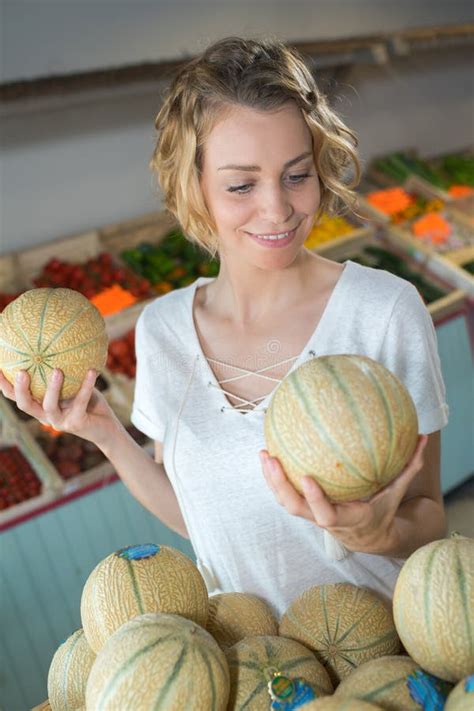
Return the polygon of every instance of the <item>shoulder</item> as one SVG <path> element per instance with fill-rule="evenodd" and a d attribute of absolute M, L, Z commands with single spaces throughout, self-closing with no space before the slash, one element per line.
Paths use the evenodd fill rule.
<path fill-rule="evenodd" d="M 429 314 L 424 302 L 415 286 L 410 282 L 387 271 L 364 266 L 349 261 L 347 265 L 348 269 L 345 296 L 350 298 L 361 316 L 371 314 L 374 319 L 378 317 L 386 323 L 393 318 L 398 316 L 403 318 L 407 312 L 411 313 L 416 317 L 424 318 Z"/>
<path fill-rule="evenodd" d="M 411 283 L 406 280 L 387 271 L 361 265 L 355 262 L 347 261 L 348 278 L 351 288 L 355 288 L 358 296 L 362 295 L 367 297 L 371 300 L 380 300 L 393 303 L 399 299 L 403 292 L 407 291 L 419 293 Z"/>

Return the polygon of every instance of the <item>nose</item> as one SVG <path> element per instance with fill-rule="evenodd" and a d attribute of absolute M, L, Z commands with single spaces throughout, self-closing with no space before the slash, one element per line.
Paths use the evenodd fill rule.
<path fill-rule="evenodd" d="M 288 220 L 293 216 L 294 210 L 292 206 L 288 195 L 283 186 L 271 184 L 267 186 L 264 190 L 261 196 L 260 207 L 260 219 L 261 223 L 269 228 L 276 227 L 284 227 Z"/>

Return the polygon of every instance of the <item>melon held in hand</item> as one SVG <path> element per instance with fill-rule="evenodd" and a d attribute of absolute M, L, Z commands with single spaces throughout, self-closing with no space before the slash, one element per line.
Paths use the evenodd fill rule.
<path fill-rule="evenodd" d="M 72 398 L 77 394 L 88 370 L 92 368 L 100 372 L 106 363 L 108 342 L 104 320 L 97 308 L 79 292 L 65 288 L 39 288 L 26 291 L 9 304 L 0 315 L 0 368 L 8 381 L 13 384 L 17 371 L 26 370 L 30 377 L 30 389 L 33 396 L 41 401 L 54 368 L 60 368 L 64 375 L 60 399 Z"/>
<path fill-rule="evenodd" d="M 290 482 L 302 494 L 301 478 L 306 475 L 313 477 L 331 501 L 338 502 L 351 501 L 371 496 L 400 474 L 414 453 L 418 438 L 418 422 L 415 406 L 407 389 L 386 367 L 368 357 L 356 355 L 333 355 L 313 358 L 288 375 L 276 389 L 265 416 L 264 429 L 267 448 L 271 456 L 278 458 Z"/>

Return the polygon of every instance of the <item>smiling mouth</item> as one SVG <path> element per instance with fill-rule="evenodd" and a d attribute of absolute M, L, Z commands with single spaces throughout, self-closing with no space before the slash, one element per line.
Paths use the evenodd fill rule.
<path fill-rule="evenodd" d="M 261 240 L 276 241 L 287 239 L 290 236 L 294 235 L 299 226 L 299 224 L 290 230 L 274 233 L 253 233 L 247 232 L 247 234 L 253 237 Z"/>

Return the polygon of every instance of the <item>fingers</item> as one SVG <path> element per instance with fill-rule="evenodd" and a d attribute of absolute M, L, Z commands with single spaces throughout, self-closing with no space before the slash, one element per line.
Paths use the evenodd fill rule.
<path fill-rule="evenodd" d="M 334 505 L 330 503 L 322 489 L 315 480 L 308 476 L 302 478 L 301 482 L 305 497 L 312 512 L 315 520 L 318 525 L 325 528 L 335 526 L 338 521 L 338 516 Z"/>
<path fill-rule="evenodd" d="M 52 373 L 43 399 L 42 407 L 47 417 L 48 423 L 54 426 L 54 422 L 58 422 L 61 417 L 61 411 L 59 407 L 59 396 L 63 381 L 63 374 L 60 369 L 55 368 Z"/>
<path fill-rule="evenodd" d="M 16 402 L 18 408 L 33 417 L 40 420 L 45 417 L 41 406 L 33 397 L 30 390 L 30 377 L 28 371 L 19 371 L 16 375 L 14 387 L 13 386 L 14 396 L 13 398 Z"/>
<path fill-rule="evenodd" d="M 286 477 L 284 472 L 277 458 L 270 457 L 263 449 L 260 456 L 262 464 L 263 472 L 268 485 L 272 490 L 279 504 L 285 507 L 288 512 L 292 515 L 301 516 L 313 520 L 309 507 L 304 498 L 295 489 Z"/>
<path fill-rule="evenodd" d="M 73 399 L 70 412 L 71 416 L 83 415 L 86 411 L 96 382 L 97 374 L 94 369 L 90 369 L 87 373 L 81 385 L 80 389 Z"/>
<path fill-rule="evenodd" d="M 8 398 L 14 400 L 15 396 L 14 393 L 14 389 L 10 382 L 6 378 L 0 369 L 0 389 L 4 396 Z"/>

